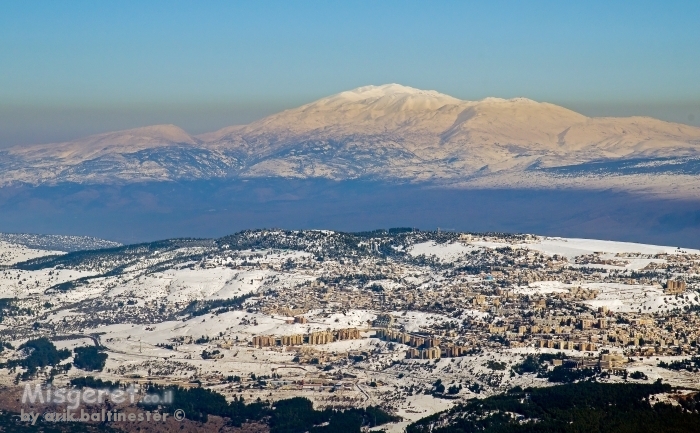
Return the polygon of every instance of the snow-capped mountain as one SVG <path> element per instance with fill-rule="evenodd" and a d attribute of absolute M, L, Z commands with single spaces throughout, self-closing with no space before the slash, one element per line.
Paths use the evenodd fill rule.
<path fill-rule="evenodd" d="M 421 90 L 395 84 L 367 86 L 344 92 L 241 126 L 234 126 L 194 137 L 174 125 L 161 125 L 97 135 L 70 142 L 11 148 L 0 153 L 1 184 L 20 183 L 37 184 L 63 182 L 100 183 L 190 179 L 272 177 L 351 179 L 362 178 L 409 181 L 473 182 L 485 178 L 492 184 L 511 184 L 525 178 L 532 184 L 542 184 L 542 179 L 569 177 L 577 173 L 614 174 L 623 163 L 626 175 L 675 173 L 694 176 L 699 173 L 700 128 L 643 117 L 617 118 L 590 118 L 557 105 L 520 98 L 511 99 L 489 98 L 478 101 L 465 101 L 433 91 Z"/>

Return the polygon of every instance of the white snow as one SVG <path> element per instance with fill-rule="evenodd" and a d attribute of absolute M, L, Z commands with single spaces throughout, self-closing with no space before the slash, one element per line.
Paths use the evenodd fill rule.
<path fill-rule="evenodd" d="M 434 241 L 430 241 L 412 245 L 407 252 L 413 257 L 422 255 L 429 256 L 435 256 L 440 260 L 446 262 L 452 262 L 474 250 L 474 247 L 460 242 L 446 243 L 439 244 Z"/>
<path fill-rule="evenodd" d="M 540 238 L 538 242 L 517 245 L 542 252 L 548 255 L 552 255 L 557 254 L 572 259 L 577 256 L 599 252 L 610 253 L 614 254 L 631 252 L 645 254 L 659 254 L 663 253 L 670 254 L 678 253 L 677 247 L 661 246 L 624 242 L 587 239 L 569 238 L 545 237 Z M 689 253 L 700 253 L 700 250 L 682 249 Z"/>
<path fill-rule="evenodd" d="M 659 286 L 632 285 L 611 283 L 587 283 L 581 287 L 598 290 L 600 294 L 594 299 L 583 302 L 595 309 L 604 306 L 614 312 L 639 312 L 646 313 L 667 312 L 676 308 L 682 309 L 687 305 L 695 305 L 700 303 L 700 296 L 696 293 L 687 293 L 682 296 L 666 295 Z"/>
<path fill-rule="evenodd" d="M 50 255 L 58 255 L 65 254 L 64 252 L 35 249 L 29 248 L 22 245 L 10 243 L 4 241 L 0 241 L 0 265 L 12 265 L 24 261 L 39 257 Z"/>

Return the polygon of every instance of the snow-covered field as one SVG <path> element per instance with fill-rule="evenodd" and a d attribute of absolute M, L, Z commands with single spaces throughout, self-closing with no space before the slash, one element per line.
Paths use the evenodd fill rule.
<path fill-rule="evenodd" d="M 514 290 L 515 293 L 530 295 L 539 294 L 566 293 L 575 285 L 571 284 L 568 284 L 557 281 L 540 281 L 531 283 L 527 286 L 517 287 Z"/>
<path fill-rule="evenodd" d="M 20 244 L 10 243 L 4 241 L 0 241 L 0 265 L 12 265 L 16 263 L 43 256 L 50 255 L 63 254 L 63 252 L 37 249 L 30 248 Z"/>
<path fill-rule="evenodd" d="M 566 257 L 571 260 L 575 257 L 598 252 L 610 254 L 626 253 L 649 254 L 675 254 L 682 253 L 687 254 L 700 254 L 700 250 L 673 247 L 669 246 L 660 246 L 626 242 L 611 241 L 590 239 L 547 237 L 538 237 L 536 241 L 524 243 L 514 243 L 487 241 L 483 241 L 477 240 L 470 243 L 473 245 L 494 248 L 506 247 L 523 248 L 539 251 L 551 256 L 555 254 Z"/>
<path fill-rule="evenodd" d="M 543 237 L 536 242 L 525 245 L 529 248 L 537 250 L 549 255 L 558 254 L 571 259 L 577 256 L 597 252 L 601 252 L 614 254 L 621 253 L 658 254 L 675 254 L 681 252 L 693 254 L 699 254 L 700 250 L 686 249 L 679 250 L 678 248 L 669 246 L 660 246 L 626 242 L 586 239 L 571 238 Z"/>
<path fill-rule="evenodd" d="M 591 283 L 583 286 L 598 290 L 599 294 L 594 300 L 584 301 L 594 309 L 604 306 L 614 312 L 632 312 L 649 313 L 668 312 L 677 308 L 681 309 L 687 306 L 700 304 L 700 296 L 696 293 L 689 293 L 680 297 L 673 295 L 665 295 L 663 289 L 654 286 L 630 285 L 603 283 Z"/>
<path fill-rule="evenodd" d="M 451 243 L 439 244 L 433 241 L 431 241 L 413 245 L 407 252 L 414 257 L 422 255 L 436 257 L 442 261 L 448 262 L 452 262 L 474 250 L 474 247 L 465 244 L 461 242 L 455 242 Z"/>

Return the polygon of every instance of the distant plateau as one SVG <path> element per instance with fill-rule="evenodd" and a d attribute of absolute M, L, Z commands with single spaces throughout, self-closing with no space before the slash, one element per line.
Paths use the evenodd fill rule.
<path fill-rule="evenodd" d="M 124 243 L 129 243 L 176 237 L 218 237 L 246 228 L 326 229 L 356 231 L 395 227 L 483 232 L 490 231 L 537 233 L 542 235 L 604 239 L 699 248 L 700 244 L 700 201 L 691 199 L 673 199 L 607 190 L 482 189 L 459 189 L 430 184 L 401 184 L 373 181 L 336 181 L 325 179 L 259 179 L 246 180 L 210 180 L 138 183 L 121 185 L 83 185 L 72 183 L 36 187 L 22 186 L 0 188 L 0 226 L 4 232 L 45 233 L 94 236 Z"/>

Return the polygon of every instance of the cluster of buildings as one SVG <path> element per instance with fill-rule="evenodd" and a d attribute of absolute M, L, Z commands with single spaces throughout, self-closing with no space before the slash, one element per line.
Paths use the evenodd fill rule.
<path fill-rule="evenodd" d="M 554 340 L 552 339 L 546 340 L 536 340 L 536 347 L 541 348 L 549 348 L 563 350 L 595 351 L 599 348 L 596 343 L 586 342 L 576 342 L 565 340 Z"/>
<path fill-rule="evenodd" d="M 336 341 L 361 339 L 360 330 L 356 328 L 345 329 L 318 331 L 302 334 L 285 335 L 277 336 L 272 335 L 262 336 L 253 336 L 252 343 L 254 347 L 294 346 L 302 345 L 306 344 L 313 345 L 327 344 Z"/>
<path fill-rule="evenodd" d="M 597 357 L 585 357 L 561 359 L 555 359 L 551 361 L 554 366 L 563 366 L 570 369 L 591 368 L 599 368 L 603 370 L 614 371 L 620 371 L 625 370 L 628 362 L 627 358 L 619 353 L 602 353 L 599 358 Z"/>
<path fill-rule="evenodd" d="M 679 310 L 673 314 L 644 311 L 611 312 L 604 308 L 594 312 L 587 304 L 600 297 L 600 291 L 593 283 L 629 285 L 631 289 L 640 285 L 659 289 L 654 296 L 665 295 L 671 310 L 675 301 L 684 297 L 700 280 L 693 280 L 692 272 L 700 273 L 700 258 L 692 255 L 620 253 L 615 255 L 596 253 L 580 256 L 571 261 L 560 255 L 549 255 L 528 248 L 475 248 L 459 265 L 434 268 L 431 261 L 416 257 L 415 261 L 364 257 L 319 261 L 312 259 L 298 260 L 295 269 L 315 277 L 290 289 L 269 291 L 257 301 L 261 311 L 270 314 L 302 315 L 312 310 L 334 312 L 352 309 L 362 309 L 380 312 L 372 324 L 378 338 L 406 345 L 406 358 L 429 359 L 462 356 L 478 348 L 525 347 L 587 352 L 608 348 L 618 348 L 628 354 L 645 353 L 677 355 L 697 353 L 700 346 L 700 324 L 690 311 Z M 314 334 L 285 336 L 260 336 L 253 338 L 256 347 L 319 344 L 350 338 L 330 333 L 338 331 L 320 331 Z M 420 311 L 458 319 L 449 324 L 427 323 L 410 332 L 395 323 L 401 311 Z M 487 239 L 464 235 L 458 240 L 471 245 L 479 241 L 505 242 L 502 238 Z M 651 260 L 646 267 L 632 271 L 625 267 L 629 260 Z M 550 290 L 537 290 L 541 285 L 554 287 Z M 516 239 L 527 244 L 529 239 Z"/>
<path fill-rule="evenodd" d="M 433 336 L 422 336 L 387 328 L 378 328 L 375 336 L 386 341 L 396 342 L 410 346 L 406 354 L 406 358 L 413 359 L 437 359 L 443 357 L 457 357 L 466 355 L 471 348 L 450 342 L 444 342 L 440 339 Z"/>

